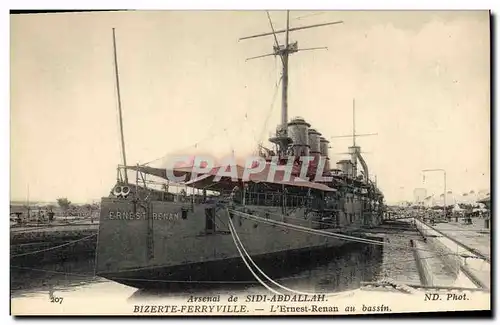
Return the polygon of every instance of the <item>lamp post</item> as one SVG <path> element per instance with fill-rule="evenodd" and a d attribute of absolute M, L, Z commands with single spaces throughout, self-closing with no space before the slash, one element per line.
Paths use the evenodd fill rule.
<path fill-rule="evenodd" d="M 425 169 L 421 171 L 424 173 L 424 182 L 425 180 L 425 172 L 443 172 L 444 176 L 444 198 L 443 196 L 444 202 L 443 211 L 445 219 L 446 219 L 447 215 L 446 214 L 446 171 L 443 169 Z"/>

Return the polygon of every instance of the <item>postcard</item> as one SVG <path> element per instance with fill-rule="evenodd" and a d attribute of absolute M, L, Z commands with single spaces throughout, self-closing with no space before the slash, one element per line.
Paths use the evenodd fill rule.
<path fill-rule="evenodd" d="M 10 285 L 11 315 L 244 316 L 297 316 L 376 315 L 453 311 L 491 311 L 490 78 L 490 11 L 209 11 L 139 10 L 41 13 L 11 13 L 11 90 Z"/>

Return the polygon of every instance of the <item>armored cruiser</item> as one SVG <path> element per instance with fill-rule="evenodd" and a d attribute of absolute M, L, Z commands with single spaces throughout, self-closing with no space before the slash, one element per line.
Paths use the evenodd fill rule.
<path fill-rule="evenodd" d="M 264 165 L 257 172 L 254 165 L 238 165 L 220 164 L 200 173 L 193 172 L 196 159 L 168 168 L 155 168 L 148 165 L 127 166 L 123 142 L 123 129 L 121 124 L 123 163 L 117 169 L 117 180 L 108 197 L 102 198 L 96 254 L 96 275 L 137 288 L 157 287 L 165 283 L 199 282 L 204 283 L 227 283 L 253 280 L 252 276 L 238 242 L 251 259 L 271 276 L 279 276 L 283 270 L 299 267 L 305 263 L 324 258 L 336 248 L 349 243 L 342 235 L 364 227 L 371 227 L 380 224 L 384 206 L 383 194 L 369 178 L 368 167 L 355 143 L 349 149 L 349 159 L 339 161 L 334 169 L 330 165 L 328 140 L 301 116 L 288 120 L 287 97 L 289 55 L 300 50 L 296 44 L 288 41 L 290 31 L 340 23 L 336 22 L 295 28 L 289 28 L 288 12 L 286 29 L 244 38 L 273 35 L 275 40 L 273 55 L 282 60 L 282 106 L 281 123 L 269 141 L 274 147 L 270 149 L 260 146 L 259 156 Z M 174 177 L 184 177 L 182 193 L 176 195 L 168 191 Z M 151 177 L 164 180 L 161 190 L 149 185 Z M 278 33 L 285 33 L 286 40 L 284 45 L 279 44 L 276 37 Z M 132 171 L 136 174 L 135 181 L 129 181 L 127 174 Z M 291 166 L 289 174 L 279 167 Z M 118 106 L 121 120 L 121 105 L 118 97 Z M 117 72 L 116 49 L 115 45 L 115 63 Z"/>

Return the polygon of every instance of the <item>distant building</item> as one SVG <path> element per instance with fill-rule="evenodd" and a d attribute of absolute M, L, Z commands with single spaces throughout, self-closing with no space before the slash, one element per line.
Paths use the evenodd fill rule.
<path fill-rule="evenodd" d="M 415 188 L 413 192 L 413 197 L 414 203 L 419 203 L 424 202 L 424 201 L 427 197 L 427 190 L 424 188 Z"/>

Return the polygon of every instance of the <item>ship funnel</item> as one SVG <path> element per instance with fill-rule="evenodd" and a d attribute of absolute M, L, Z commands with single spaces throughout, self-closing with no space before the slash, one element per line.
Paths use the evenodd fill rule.
<path fill-rule="evenodd" d="M 320 137 L 320 154 L 322 158 L 326 160 L 325 165 L 325 169 L 326 171 L 330 171 L 329 153 L 329 142 L 326 138 L 322 137 Z"/>
<path fill-rule="evenodd" d="M 321 133 L 314 129 L 309 129 L 308 132 L 309 143 L 310 149 L 310 154 L 316 158 L 317 158 L 321 155 L 320 144 L 320 139 Z"/>
<path fill-rule="evenodd" d="M 349 177 L 352 177 L 354 173 L 354 167 L 353 163 L 349 160 L 345 159 L 347 160 L 342 160 L 337 162 L 337 168 L 343 172 L 343 174 Z"/>
<path fill-rule="evenodd" d="M 291 145 L 294 156 L 308 156 L 310 149 L 308 133 L 309 128 L 310 124 L 305 121 L 302 117 L 294 117 L 288 124 L 288 135 L 293 141 Z"/>

